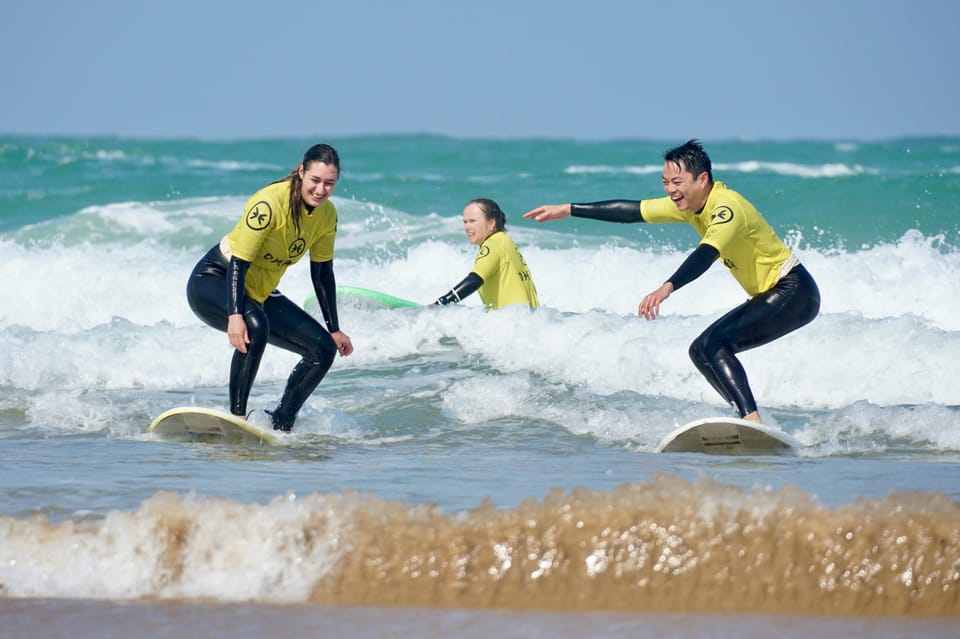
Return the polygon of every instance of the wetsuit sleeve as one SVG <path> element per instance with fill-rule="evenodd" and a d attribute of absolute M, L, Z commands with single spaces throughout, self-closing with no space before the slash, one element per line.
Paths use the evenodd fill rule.
<path fill-rule="evenodd" d="M 229 260 L 227 276 L 228 296 L 227 295 L 228 302 L 227 315 L 242 314 L 244 309 L 244 304 L 246 296 L 245 289 L 245 280 L 247 271 L 251 263 L 233 256 Z"/>
<path fill-rule="evenodd" d="M 445 305 L 452 303 L 457 303 L 477 290 L 482 286 L 484 281 L 481 276 L 471 271 L 465 278 L 448 292 L 437 299 L 436 304 Z"/>
<path fill-rule="evenodd" d="M 571 216 L 620 223 L 636 223 L 645 221 L 641 213 L 641 201 L 627 200 L 608 200 L 590 203 L 571 203 Z"/>
<path fill-rule="evenodd" d="M 675 291 L 690 282 L 702 275 L 712 265 L 719 255 L 719 251 L 715 247 L 705 244 L 700 244 L 685 260 L 678 269 L 667 281 L 672 283 Z"/>
<path fill-rule="evenodd" d="M 336 285 L 332 260 L 320 262 L 310 261 L 311 277 L 315 293 L 320 306 L 321 312 L 330 333 L 340 331 L 336 298 Z"/>

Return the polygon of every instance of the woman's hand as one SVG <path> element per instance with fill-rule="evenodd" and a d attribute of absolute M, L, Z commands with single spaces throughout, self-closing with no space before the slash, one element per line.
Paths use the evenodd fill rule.
<path fill-rule="evenodd" d="M 246 324 L 242 314 L 230 314 L 228 318 L 227 334 L 231 345 L 237 350 L 243 354 L 247 354 L 247 346 L 250 342 Z"/>
<path fill-rule="evenodd" d="M 352 343 L 349 336 L 341 331 L 337 331 L 330 334 L 336 344 L 338 351 L 341 357 L 349 356 L 353 351 Z"/>

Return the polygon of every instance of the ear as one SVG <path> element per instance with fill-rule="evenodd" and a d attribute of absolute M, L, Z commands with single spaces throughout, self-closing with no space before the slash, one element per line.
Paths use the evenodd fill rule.
<path fill-rule="evenodd" d="M 708 185 L 709 181 L 709 175 L 707 171 L 703 171 L 697 176 L 696 181 L 699 186 L 704 187 Z"/>
<path fill-rule="evenodd" d="M 298 167 L 298 174 L 301 180 L 303 179 L 305 172 L 304 166 L 301 162 Z"/>

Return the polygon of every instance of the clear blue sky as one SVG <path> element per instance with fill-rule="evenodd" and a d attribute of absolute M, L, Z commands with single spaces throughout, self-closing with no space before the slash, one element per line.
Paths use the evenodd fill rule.
<path fill-rule="evenodd" d="M 912 135 L 960 135 L 960 56 L 957 52 L 960 3 L 956 0 L 657 0 L 319 0 L 292 2 L 257 0 L 5 0 L 0 8 L 4 36 L 0 41 L 0 133 L 188 137 L 210 139 L 336 136 L 363 133 L 438 133 L 452 136 L 700 139 L 878 139 Z"/>

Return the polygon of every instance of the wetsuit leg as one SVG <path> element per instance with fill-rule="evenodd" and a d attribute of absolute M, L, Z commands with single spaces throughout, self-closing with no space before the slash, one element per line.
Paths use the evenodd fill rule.
<path fill-rule="evenodd" d="M 188 280 L 187 287 L 187 297 L 190 307 L 198 317 L 213 328 L 225 332 L 227 328 L 228 289 L 226 279 L 227 262 L 218 246 L 214 246 L 196 265 Z M 246 415 L 247 402 L 267 343 L 270 330 L 269 319 L 260 305 L 248 298 L 245 302 L 244 316 L 250 341 L 245 354 L 235 350 L 231 363 L 229 387 L 231 413 L 242 417 Z"/>
<path fill-rule="evenodd" d="M 736 406 L 742 417 L 756 410 L 756 403 L 750 388 L 745 371 L 735 354 L 768 343 L 812 321 L 820 310 L 820 295 L 816 283 L 803 266 L 798 264 L 770 290 L 753 298 L 729 312 L 708 327 L 690 346 L 689 355 L 698 369 L 726 401 Z"/>
<path fill-rule="evenodd" d="M 298 354 L 302 357 L 289 376 L 284 393 L 276 409 L 271 412 L 275 429 L 290 430 L 300 409 L 325 376 L 334 361 L 337 351 L 336 343 L 319 322 L 302 308 L 275 291 L 262 305 L 270 323 L 269 343 Z"/>
<path fill-rule="evenodd" d="M 270 330 L 270 323 L 262 308 L 255 301 L 247 299 L 245 302 L 244 317 L 250 342 L 245 353 L 235 350 L 231 362 L 229 390 L 231 405 L 231 412 L 236 415 L 247 416 L 247 402 L 263 356 L 268 341 L 267 337 Z"/>

